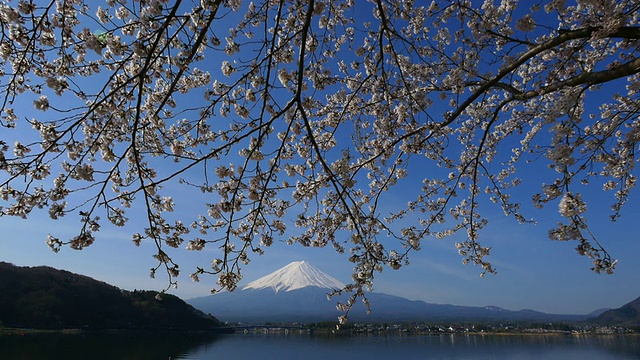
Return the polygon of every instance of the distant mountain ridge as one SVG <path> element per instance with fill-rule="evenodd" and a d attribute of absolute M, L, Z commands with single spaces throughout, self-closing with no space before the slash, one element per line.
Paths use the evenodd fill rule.
<path fill-rule="evenodd" d="M 166 294 L 159 301 L 155 297 L 158 292 L 148 291 L 126 291 L 89 277 L 43 266 L 37 267 L 20 267 L 4 262 L 0 262 L 0 325 L 13 327 L 48 328 L 56 329 L 71 328 L 94 329 L 183 329 L 187 330 L 210 329 L 222 325 L 218 320 L 194 308 L 175 296 Z"/>
<path fill-rule="evenodd" d="M 342 283 L 306 262 L 294 262 L 270 274 L 250 283 L 241 290 L 233 293 L 223 293 L 186 300 L 188 303 L 201 310 L 217 314 L 222 321 L 255 323 L 268 322 L 304 322 L 333 321 L 343 314 L 336 309 L 336 302 L 347 298 L 334 297 L 328 302 L 326 295 L 333 289 L 341 288 Z M 430 321 L 453 320 L 484 321 L 579 321 L 587 319 L 588 315 L 564 315 L 548 314 L 527 309 L 518 311 L 512 311 L 493 306 L 477 307 L 427 303 L 423 301 L 413 301 L 397 296 L 379 293 L 368 293 L 366 297 L 370 300 L 372 313 L 367 315 L 363 303 L 357 303 L 349 314 L 349 320 L 356 321 L 374 322 L 383 321 Z"/>
<path fill-rule="evenodd" d="M 156 291 L 126 291 L 89 277 L 47 267 L 20 267 L 0 261 L 0 326 L 42 328 L 125 329 L 211 329 L 222 324 L 208 313 L 214 313 L 224 321 L 253 323 L 276 322 L 304 322 L 335 321 L 341 313 L 336 308 L 337 297 L 328 302 L 326 295 L 342 283 L 306 262 L 297 262 L 248 284 L 240 291 L 187 300 L 191 306 L 175 296 L 165 294 L 162 301 L 155 300 Z M 477 307 L 427 303 L 379 293 L 368 293 L 368 297 L 372 305 L 372 314 L 367 315 L 362 303 L 357 303 L 349 315 L 350 321 L 374 322 L 391 321 L 467 321 L 490 322 L 500 321 L 571 322 L 586 320 L 591 324 L 633 327 L 640 327 L 640 298 L 614 310 L 600 309 L 586 315 L 564 315 L 548 314 L 528 309 L 513 311 L 494 306 Z"/>

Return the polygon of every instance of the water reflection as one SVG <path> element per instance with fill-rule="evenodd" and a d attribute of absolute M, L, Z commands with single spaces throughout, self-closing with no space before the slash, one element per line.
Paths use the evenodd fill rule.
<path fill-rule="evenodd" d="M 238 334 L 230 335 L 167 333 L 122 333 L 100 334 L 61 335 L 0 336 L 0 359 L 53 359 L 90 359 L 95 360 L 112 359 L 159 360 L 250 359 L 270 358 L 277 359 L 303 358 L 307 360 L 332 358 L 403 359 L 471 359 L 475 360 L 490 359 L 594 359 L 601 360 L 640 359 L 640 336 L 510 335 L 450 335 L 428 336 L 365 335 L 343 336 L 296 334 Z"/>
<path fill-rule="evenodd" d="M 227 336 L 219 342 L 203 345 L 180 358 L 185 360 L 224 359 L 244 359 L 269 358 L 280 359 L 303 358 L 308 360 L 333 358 L 402 359 L 471 359 L 475 360 L 490 359 L 521 359 L 603 360 L 640 359 L 640 336 L 582 336 L 560 335 L 547 336 L 539 335 L 485 335 L 395 336 L 362 335 L 346 336 L 255 334 L 237 334 Z"/>
<path fill-rule="evenodd" d="M 85 333 L 83 334 L 41 334 L 0 336 L 0 358 L 4 359 L 61 360 L 84 360 L 88 359 L 97 360 L 111 360 L 115 359 L 130 360 L 139 360 L 176 359 L 184 356 L 194 349 L 203 344 L 213 344 L 220 339 L 214 334 L 193 333 Z"/>

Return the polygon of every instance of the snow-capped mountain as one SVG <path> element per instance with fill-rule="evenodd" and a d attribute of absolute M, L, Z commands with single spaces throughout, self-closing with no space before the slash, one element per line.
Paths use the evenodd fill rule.
<path fill-rule="evenodd" d="M 267 322 L 306 322 L 335 321 L 342 313 L 336 309 L 337 302 L 346 300 L 347 295 L 337 296 L 328 301 L 326 295 L 334 289 L 342 289 L 344 284 L 304 261 L 290 263 L 290 264 L 268 275 L 247 284 L 241 291 L 223 292 L 213 295 L 186 300 L 189 304 L 224 321 L 252 323 L 257 324 Z M 477 321 L 517 320 L 542 321 L 566 321 L 583 320 L 584 316 L 546 314 L 530 310 L 512 311 L 493 306 L 481 307 L 458 306 L 447 304 L 435 304 L 409 300 L 401 297 L 379 293 L 368 293 L 366 297 L 370 300 L 372 313 L 368 314 L 361 302 L 357 303 L 349 314 L 349 320 L 370 322 L 383 321 L 429 321 L 452 320 Z"/>
<path fill-rule="evenodd" d="M 296 261 L 270 274 L 249 283 L 240 290 L 232 293 L 223 292 L 213 295 L 186 300 L 190 304 L 206 313 L 219 314 L 222 321 L 260 323 L 268 321 L 285 322 L 334 321 L 341 314 L 336 308 L 336 298 L 329 302 L 326 295 L 336 289 L 342 289 L 344 284 L 305 261 Z"/>
<path fill-rule="evenodd" d="M 276 293 L 282 291 L 290 291 L 307 287 L 315 287 L 334 290 L 338 289 L 342 289 L 345 285 L 336 279 L 328 275 L 307 262 L 303 261 L 293 262 L 282 268 L 272 273 L 247 284 L 242 290 L 252 289 L 256 290 L 265 289 L 273 289 Z"/>

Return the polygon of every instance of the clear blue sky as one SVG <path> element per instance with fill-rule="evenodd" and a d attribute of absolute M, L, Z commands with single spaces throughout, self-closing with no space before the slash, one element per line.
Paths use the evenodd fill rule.
<path fill-rule="evenodd" d="M 376 291 L 437 303 L 478 306 L 493 305 L 513 310 L 528 308 L 553 313 L 584 314 L 603 307 L 618 307 L 640 296 L 640 238 L 636 222 L 640 217 L 640 204 L 636 200 L 638 191 L 633 192 L 629 203 L 622 211 L 623 217 L 613 224 L 608 219 L 613 194 L 602 194 L 597 185 L 588 193 L 589 209 L 586 215 L 593 232 L 619 263 L 614 275 L 599 275 L 590 271 L 590 260 L 575 253 L 576 242 L 551 242 L 546 233 L 560 219 L 555 202 L 543 210 L 532 209 L 529 198 L 545 180 L 540 164 L 520 169 L 524 184 L 519 191 L 526 210 L 525 215 L 536 218 L 538 225 L 520 225 L 511 218 L 506 218 L 497 207 L 486 207 L 485 214 L 491 222 L 481 235 L 482 244 L 493 247 L 490 259 L 499 274 L 479 278 L 480 268 L 462 265 L 454 243 L 463 239 L 454 237 L 441 240 L 430 238 L 424 241 L 422 250 L 411 255 L 411 265 L 396 271 L 386 268 L 383 273 L 377 274 L 374 285 Z M 149 242 L 135 248 L 130 239 L 132 232 L 140 230 L 142 220 L 129 213 L 131 224 L 125 228 L 104 227 L 97 235 L 96 243 L 80 252 L 65 248 L 54 254 L 45 244 L 46 235 L 50 233 L 62 239 L 76 236 L 79 224 L 75 218 L 64 218 L 58 221 L 49 220 L 46 212 L 34 212 L 27 220 L 5 217 L 0 219 L 0 260 L 24 266 L 46 265 L 90 276 L 125 289 L 163 289 L 168 281 L 160 272 L 155 280 L 149 279 L 149 269 L 155 266 L 154 249 Z M 320 249 L 276 243 L 261 257 L 254 255 L 250 264 L 244 268 L 241 286 L 282 267 L 293 261 L 305 260 L 345 283 L 349 282 L 352 265 L 347 261 L 348 256 L 336 254 L 331 248 Z M 169 291 L 184 298 L 208 295 L 211 288 L 215 286 L 215 278 L 202 277 L 200 283 L 193 283 L 187 275 L 198 266 L 206 267 L 214 257 L 213 249 L 206 249 L 201 252 L 188 252 L 182 248 L 170 252 L 182 270 L 178 289 Z M 202 201 L 200 193 L 180 193 L 174 197 L 178 208 Z M 389 205 L 407 203 L 401 191 L 416 186 L 414 177 L 387 199 Z M 432 169 L 415 167 L 410 171 L 417 174 Z"/>

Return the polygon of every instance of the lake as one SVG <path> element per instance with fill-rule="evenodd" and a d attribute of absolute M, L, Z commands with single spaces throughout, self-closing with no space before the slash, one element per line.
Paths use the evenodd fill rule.
<path fill-rule="evenodd" d="M 0 336 L 0 358 L 34 360 L 114 359 L 149 360 L 167 359 L 178 360 L 229 359 L 329 359 L 336 357 L 351 359 L 474 359 L 560 359 L 564 360 L 579 359 L 640 359 L 640 336 L 624 335 L 591 335 L 587 336 L 569 335 L 413 335 L 409 336 L 391 335 L 342 335 L 338 336 L 299 334 L 242 334 L 222 335 L 188 334 L 115 333 L 111 334 L 85 334 L 73 335 L 53 334 Z"/>

